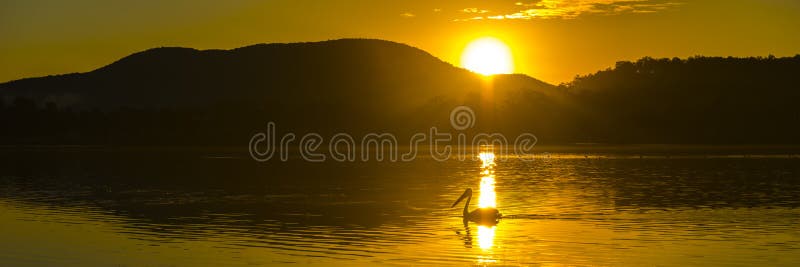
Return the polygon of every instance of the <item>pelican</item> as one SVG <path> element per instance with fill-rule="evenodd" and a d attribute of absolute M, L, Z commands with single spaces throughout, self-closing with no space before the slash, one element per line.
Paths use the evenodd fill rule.
<path fill-rule="evenodd" d="M 451 208 L 455 207 L 455 206 L 465 198 L 466 198 L 466 202 L 464 206 L 463 213 L 463 221 L 465 225 L 470 221 L 477 223 L 481 225 L 494 225 L 498 223 L 502 215 L 496 208 L 489 207 L 481 208 L 476 209 L 471 212 L 468 210 L 471 198 L 472 198 L 472 191 L 470 187 L 452 204 Z"/>

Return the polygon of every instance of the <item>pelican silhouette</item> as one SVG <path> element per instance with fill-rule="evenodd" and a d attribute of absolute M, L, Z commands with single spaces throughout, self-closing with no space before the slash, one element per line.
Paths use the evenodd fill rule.
<path fill-rule="evenodd" d="M 502 215 L 496 208 L 491 208 L 489 207 L 476 209 L 471 212 L 468 210 L 471 198 L 472 198 L 472 190 L 473 189 L 469 188 L 452 204 L 451 208 L 455 207 L 455 206 L 465 198 L 467 199 L 463 210 L 463 221 L 465 225 L 470 221 L 477 223 L 481 225 L 494 225 L 498 223 Z"/>

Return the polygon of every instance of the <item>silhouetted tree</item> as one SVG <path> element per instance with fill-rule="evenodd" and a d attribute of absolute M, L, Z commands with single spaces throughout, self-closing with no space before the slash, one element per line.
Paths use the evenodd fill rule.
<path fill-rule="evenodd" d="M 621 142 L 745 143 L 795 143 L 799 125 L 793 108 L 800 99 L 800 77 L 795 74 L 800 72 L 800 56 L 786 58 L 766 57 L 737 58 L 705 57 L 697 56 L 684 60 L 643 58 L 635 62 L 618 62 L 615 68 L 580 77 L 561 87 L 570 92 L 572 98 L 579 103 L 580 110 L 573 111 L 580 123 L 593 125 L 591 136 L 599 136 L 608 141 Z"/>

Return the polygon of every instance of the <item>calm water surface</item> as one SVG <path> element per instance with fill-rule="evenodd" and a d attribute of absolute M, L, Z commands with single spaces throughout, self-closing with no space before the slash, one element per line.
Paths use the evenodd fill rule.
<path fill-rule="evenodd" d="M 644 157 L 603 153 L 580 155 L 555 153 L 534 160 L 498 159 L 489 174 L 480 160 L 438 162 L 424 159 L 406 163 L 258 163 L 236 153 L 192 151 L 28 151 L 2 152 L 0 167 L 0 266 L 208 266 L 301 264 L 306 265 L 592 265 L 730 265 L 787 266 L 800 264 L 800 158 L 787 156 L 747 157 L 724 155 L 656 156 Z M 462 225 L 461 207 L 448 208 L 468 186 L 477 192 L 470 210 L 491 201 L 505 216 L 497 226 Z"/>

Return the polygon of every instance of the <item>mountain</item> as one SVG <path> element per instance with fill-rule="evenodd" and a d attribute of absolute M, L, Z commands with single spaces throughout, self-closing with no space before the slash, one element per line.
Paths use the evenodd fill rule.
<path fill-rule="evenodd" d="M 343 132 L 358 138 L 367 133 L 392 133 L 401 138 L 436 127 L 442 132 L 473 134 L 499 132 L 511 138 L 522 132 L 534 133 L 542 144 L 576 143 L 800 144 L 800 75 L 800 56 L 735 58 L 703 57 L 663 59 L 643 58 L 635 62 L 621 61 L 615 67 L 578 77 L 571 82 L 554 86 L 521 74 L 482 76 L 448 64 L 417 48 L 389 41 L 360 39 L 345 39 L 311 43 L 261 44 L 229 50 L 198 50 L 186 48 L 157 48 L 134 54 L 91 72 L 25 79 L 0 84 L 0 144 L 32 144 L 246 145 L 253 133 L 264 131 L 267 122 L 275 122 L 279 133 L 293 132 L 299 136 L 312 132 L 328 136 Z M 474 127 L 461 131 L 451 128 L 450 111 L 462 104 L 473 109 L 476 120 Z"/>
<path fill-rule="evenodd" d="M 433 126 L 449 129 L 449 111 L 458 105 L 467 105 L 474 109 L 478 117 L 475 130 L 505 126 L 507 130 L 522 131 L 520 125 L 498 122 L 489 118 L 507 118 L 502 121 L 520 121 L 503 111 L 521 112 L 517 107 L 506 108 L 506 103 L 536 104 L 536 111 L 556 106 L 553 96 L 560 94 L 556 87 L 523 75 L 498 75 L 491 79 L 448 64 L 419 49 L 402 44 L 382 40 L 344 39 L 322 42 L 281 44 L 261 44 L 229 50 L 198 50 L 186 48 L 158 48 L 136 53 L 92 72 L 24 79 L 0 84 L 3 109 L 2 124 L 15 126 L 2 133 L 4 142 L 12 144 L 87 143 L 150 143 L 229 144 L 246 143 L 252 132 L 261 131 L 268 120 L 276 123 L 279 129 L 298 133 L 313 132 L 324 133 L 347 132 L 356 135 L 374 131 L 407 134 L 426 131 Z M 548 113 L 526 110 L 523 114 Z"/>

